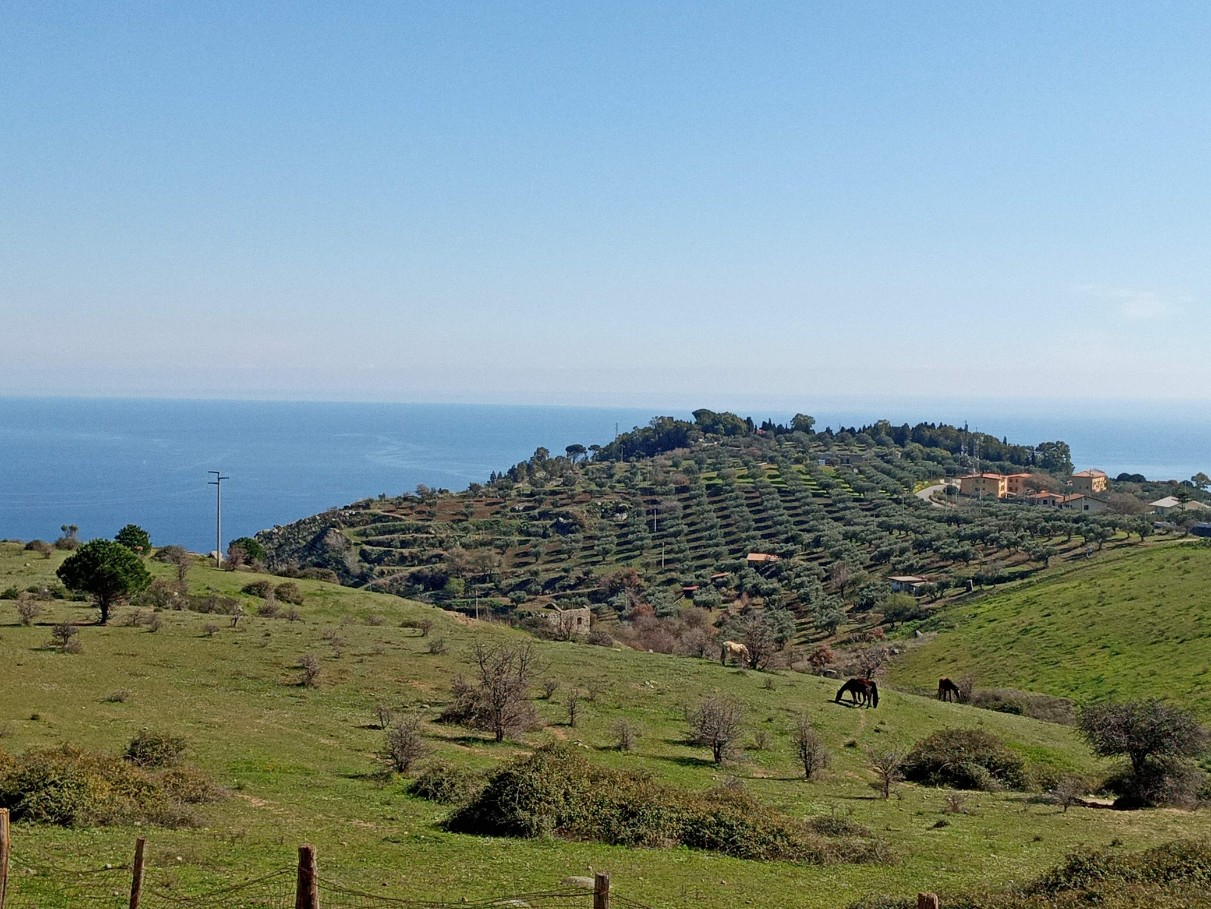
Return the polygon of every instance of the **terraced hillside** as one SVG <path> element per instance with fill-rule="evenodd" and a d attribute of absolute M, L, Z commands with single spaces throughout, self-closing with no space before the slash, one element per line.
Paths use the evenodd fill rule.
<path fill-rule="evenodd" d="M 413 597 L 469 612 L 557 602 L 561 606 L 590 605 L 603 621 L 645 603 L 666 616 L 688 601 L 711 608 L 737 602 L 791 609 L 806 636 L 834 631 L 850 617 L 879 610 L 893 575 L 923 576 L 929 582 L 917 592 L 932 600 L 976 584 L 992 584 L 1027 576 L 1062 558 L 1102 546 L 1143 540 L 1153 526 L 1141 516 L 1100 515 L 951 498 L 929 503 L 914 494 L 924 486 L 972 469 L 976 462 L 961 453 L 970 442 L 958 429 L 872 427 L 835 434 L 769 429 L 722 436 L 691 427 L 675 434 L 661 418 L 586 458 L 574 452 L 556 458 L 541 449 L 534 457 L 459 494 L 421 489 L 417 496 L 364 501 L 260 534 L 272 568 L 305 567 L 327 571 L 346 584 Z M 1025 457 L 1021 450 L 984 435 L 985 450 L 1001 445 L 1006 456 Z M 1039 483 L 1063 482 L 1040 474 Z"/>

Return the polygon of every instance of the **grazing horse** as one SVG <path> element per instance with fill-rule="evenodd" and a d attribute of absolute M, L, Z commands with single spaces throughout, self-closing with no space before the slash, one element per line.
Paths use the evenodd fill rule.
<path fill-rule="evenodd" d="M 849 692 L 852 704 L 877 708 L 879 699 L 877 683 L 872 679 L 850 678 L 838 691 L 835 698 L 835 703 L 841 703 L 843 694 Z"/>
<path fill-rule="evenodd" d="M 954 701 L 960 699 L 960 687 L 948 677 L 939 678 L 938 686 L 937 699 L 947 701 Z"/>
<path fill-rule="evenodd" d="M 721 645 L 720 658 L 721 664 L 726 665 L 729 659 L 734 659 L 737 665 L 748 665 L 750 658 L 750 652 L 746 645 L 742 643 L 731 641 L 724 641 Z"/>

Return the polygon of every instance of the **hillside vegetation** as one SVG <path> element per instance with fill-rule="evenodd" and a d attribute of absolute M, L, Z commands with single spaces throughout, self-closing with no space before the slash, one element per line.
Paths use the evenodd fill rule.
<path fill-rule="evenodd" d="M 865 627 L 878 618 L 893 575 L 921 575 L 928 581 L 919 591 L 928 603 L 976 585 L 998 584 L 1032 575 L 1065 558 L 1115 545 L 1141 542 L 1154 531 L 1140 498 L 1120 492 L 1116 513 L 1102 515 L 942 496 L 940 502 L 924 502 L 915 492 L 976 468 L 1032 473 L 1033 487 L 1061 489 L 1072 466 L 1063 442 L 1013 446 L 991 436 L 933 424 L 894 426 L 887 424 L 815 433 L 810 417 L 798 416 L 790 426 L 755 426 L 735 416 L 702 410 L 692 423 L 662 417 L 591 453 L 575 444 L 561 457 L 540 448 L 533 457 L 458 494 L 421 488 L 414 496 L 366 500 L 257 535 L 271 568 L 317 570 L 348 585 L 409 596 L 466 612 L 491 609 L 501 615 L 537 605 L 590 606 L 598 623 L 629 620 L 637 606 L 671 617 L 680 606 L 786 609 L 797 623 L 800 642 L 821 641 L 843 627 Z M 671 645 L 653 639 L 644 647 L 669 650 Z"/>
<path fill-rule="evenodd" d="M 980 686 L 1020 688 L 1066 696 L 1081 702 L 1161 696 L 1183 704 L 1206 717 L 1211 717 L 1211 608 L 1207 605 L 1211 583 L 1211 546 L 1188 542 L 1124 551 L 1095 562 L 1079 563 L 1052 578 L 996 592 L 949 609 L 919 627 L 938 630 L 937 637 L 910 649 L 894 663 L 891 677 L 896 683 L 932 690 L 939 675 L 972 675 Z"/>
<path fill-rule="evenodd" d="M 964 793 L 896 783 L 886 801 L 872 788 L 866 749 L 904 748 L 945 727 L 978 728 L 996 735 L 1024 760 L 1035 786 L 1069 773 L 1095 778 L 1107 769 L 1068 728 L 887 690 L 876 711 L 836 705 L 836 682 L 803 674 L 739 672 L 713 661 L 559 642 L 533 642 L 544 670 L 537 677 L 558 682 L 550 698 L 534 683 L 528 696 L 544 725 L 518 739 L 495 745 L 490 735 L 436 723 L 456 674 L 467 672 L 472 646 L 529 641 L 523 633 L 389 595 L 304 579 L 297 582 L 304 599 L 293 622 L 241 590 L 252 581 L 281 579 L 195 564 L 188 575 L 193 604 L 241 602 L 244 618 L 174 609 L 119 607 L 109 626 L 95 626 L 96 608 L 54 596 L 54 571 L 63 554 L 43 557 L 0 543 L 0 588 L 41 589 L 43 612 L 28 626 L 18 625 L 12 604 L 0 599 L 0 750 L 11 753 L 66 743 L 119 755 L 134 735 L 149 728 L 185 738 L 189 762 L 226 789 L 228 798 L 204 807 L 202 828 L 80 830 L 18 823 L 14 851 L 17 860 L 79 868 L 126 862 L 134 836 L 148 836 L 152 861 L 149 877 L 185 893 L 283 867 L 299 841 L 316 842 L 325 876 L 381 894 L 416 899 L 473 899 L 545 889 L 589 868 L 611 871 L 617 892 L 652 905 L 722 907 L 750 900 L 766 907 L 837 907 L 867 894 L 960 889 L 1035 877 L 1077 846 L 1147 847 L 1185 836 L 1211 836 L 1211 815 L 1163 810 L 1124 813 L 1035 803 L 1026 792 Z M 441 761 L 478 772 L 496 768 L 542 744 L 562 743 L 601 768 L 644 771 L 661 784 L 696 793 L 738 784 L 758 803 L 795 819 L 836 818 L 834 826 L 864 829 L 895 856 L 887 864 L 757 862 L 686 848 L 629 848 L 553 838 L 482 838 L 442 829 L 451 808 L 408 795 L 406 779 L 380 776 L 377 704 L 414 710 L 433 753 L 417 769 Z M 690 743 L 684 710 L 714 693 L 734 697 L 744 709 L 743 749 L 735 762 L 720 769 L 703 746 Z M 832 765 L 807 783 L 790 747 L 795 718 L 805 710 L 832 754 Z M 76 622 L 81 651 L 71 654 L 49 646 L 54 624 Z M 615 748 L 620 719 L 636 734 L 632 751 Z M 299 684 L 306 654 L 318 667 L 314 688 Z M 566 695 L 580 694 L 578 723 L 569 726 Z M 153 574 L 169 580 L 170 566 L 149 562 Z"/>

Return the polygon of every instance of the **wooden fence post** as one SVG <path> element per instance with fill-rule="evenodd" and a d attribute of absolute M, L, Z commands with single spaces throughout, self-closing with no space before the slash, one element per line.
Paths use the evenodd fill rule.
<path fill-rule="evenodd" d="M 609 909 L 610 893 L 610 877 L 608 873 L 598 872 L 595 876 L 594 882 L 593 909 Z"/>
<path fill-rule="evenodd" d="M 141 837 L 136 840 L 129 905 L 129 909 L 139 909 L 142 887 L 144 869 L 145 839 Z"/>
<path fill-rule="evenodd" d="M 295 909 L 318 909 L 319 905 L 316 854 L 315 846 L 304 844 L 299 847 L 298 854 L 298 866 Z"/>
<path fill-rule="evenodd" d="M 10 813 L 8 808 L 0 808 L 0 909 L 3 909 L 5 904 L 9 871 L 9 859 L 11 850 L 10 827 Z"/>
<path fill-rule="evenodd" d="M 918 893 L 917 904 L 918 909 L 940 909 L 939 899 L 937 895 L 930 893 Z"/>

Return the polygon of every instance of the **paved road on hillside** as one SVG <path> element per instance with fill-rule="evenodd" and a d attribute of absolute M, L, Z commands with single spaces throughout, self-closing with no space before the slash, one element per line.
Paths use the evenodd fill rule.
<path fill-rule="evenodd" d="M 941 492 L 945 488 L 946 484 L 938 484 L 924 488 L 916 493 L 917 497 L 927 502 L 931 505 L 935 507 L 943 508 L 948 506 L 941 503 L 934 501 L 932 497 L 935 493 Z"/>

